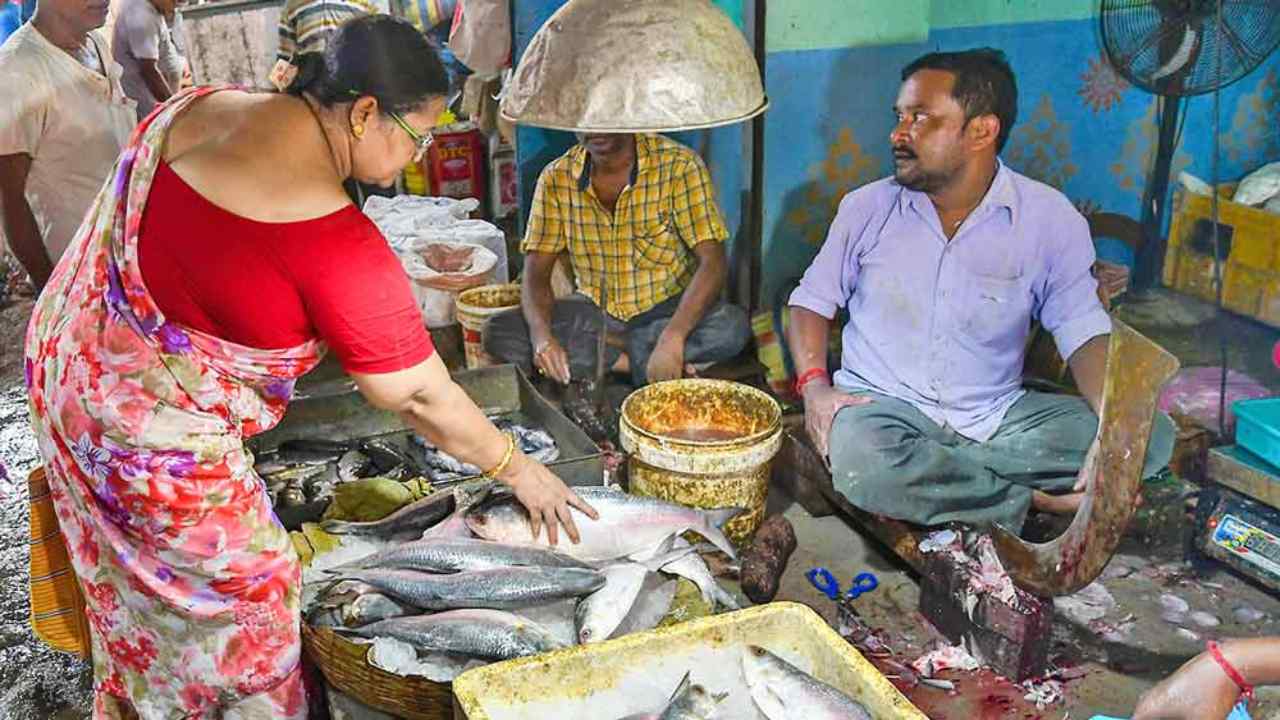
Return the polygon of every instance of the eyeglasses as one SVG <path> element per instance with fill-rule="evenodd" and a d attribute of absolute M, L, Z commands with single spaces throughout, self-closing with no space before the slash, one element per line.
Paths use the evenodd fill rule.
<path fill-rule="evenodd" d="M 420 162 L 434 141 L 434 137 L 432 133 L 428 132 L 424 135 L 420 134 L 416 131 L 397 113 L 387 111 L 387 113 L 411 138 L 415 145 L 415 153 L 413 157 L 414 162 Z"/>

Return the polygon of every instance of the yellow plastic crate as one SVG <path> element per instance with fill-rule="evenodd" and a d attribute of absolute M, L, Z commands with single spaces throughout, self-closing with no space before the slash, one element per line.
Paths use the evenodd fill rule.
<path fill-rule="evenodd" d="M 887 679 L 811 609 L 796 603 L 780 602 L 678 624 L 593 645 L 574 647 L 543 655 L 513 660 L 468 671 L 454 681 L 455 720 L 600 720 L 656 710 L 674 690 L 686 670 L 711 693 L 731 693 L 720 707 L 720 716 L 746 720 L 762 716 L 753 707 L 742 674 L 740 658 L 746 644 L 763 646 L 861 702 L 877 718 L 928 720 Z"/>
<path fill-rule="evenodd" d="M 1222 249 L 1223 299 L 1225 308 L 1280 328 L 1280 215 L 1233 202 L 1229 199 L 1234 192 L 1234 186 L 1221 186 L 1219 200 L 1220 244 Z M 1217 298 L 1214 283 L 1211 198 L 1178 188 L 1175 193 L 1174 210 L 1163 274 L 1164 285 L 1212 302 Z"/>

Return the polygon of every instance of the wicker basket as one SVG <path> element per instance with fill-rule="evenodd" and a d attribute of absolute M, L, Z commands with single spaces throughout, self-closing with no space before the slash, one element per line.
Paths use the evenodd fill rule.
<path fill-rule="evenodd" d="M 329 684 L 369 707 L 411 720 L 453 720 L 453 697 L 451 685 L 429 681 L 425 678 L 399 676 L 372 666 L 365 660 L 369 646 L 351 642 L 328 628 L 312 628 L 304 623 L 302 630 L 304 650 L 319 668 Z"/>

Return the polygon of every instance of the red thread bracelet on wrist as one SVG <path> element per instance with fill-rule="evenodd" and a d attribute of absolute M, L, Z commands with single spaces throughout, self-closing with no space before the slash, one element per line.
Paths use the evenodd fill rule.
<path fill-rule="evenodd" d="M 794 391 L 796 395 L 801 395 L 805 386 L 814 380 L 820 378 L 827 378 L 827 371 L 823 368 L 818 368 L 814 367 L 801 374 L 794 383 Z"/>
<path fill-rule="evenodd" d="M 1252 701 L 1254 694 L 1254 687 L 1247 682 L 1240 673 L 1223 655 L 1217 642 L 1211 640 L 1207 642 L 1207 648 L 1211 656 L 1224 672 L 1238 687 L 1245 700 Z"/>

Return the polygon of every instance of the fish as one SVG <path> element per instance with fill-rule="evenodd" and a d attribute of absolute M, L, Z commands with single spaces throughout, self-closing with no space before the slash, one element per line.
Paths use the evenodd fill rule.
<path fill-rule="evenodd" d="M 390 537 L 405 533 L 420 533 L 439 522 L 453 512 L 457 503 L 455 488 L 434 492 L 397 510 L 380 520 L 363 522 L 332 520 L 322 521 L 321 529 L 332 534 Z"/>
<path fill-rule="evenodd" d="M 665 579 L 664 575 L 653 573 L 646 577 L 639 595 L 629 612 L 613 633 L 613 637 L 621 637 L 637 632 L 647 631 L 656 627 L 669 614 L 678 586 L 678 581 Z"/>
<path fill-rule="evenodd" d="M 383 620 L 416 614 L 414 609 L 392 599 L 381 593 L 374 592 L 361 594 L 342 608 L 342 624 L 349 627 L 357 627 Z"/>
<path fill-rule="evenodd" d="M 742 653 L 742 662 L 745 678 L 755 705 L 769 720 L 788 720 L 792 718 L 804 718 L 808 720 L 871 720 L 871 715 L 864 706 L 833 687 L 820 681 L 762 647 L 749 644 Z"/>
<path fill-rule="evenodd" d="M 602 569 L 606 581 L 603 587 L 579 601 L 575 613 L 575 630 L 579 644 L 601 642 L 610 638 L 632 608 L 650 571 L 643 565 L 628 562 L 611 565 Z"/>
<path fill-rule="evenodd" d="M 476 539 L 428 538 L 401 544 L 365 557 L 350 564 L 329 569 L 328 573 L 340 573 L 349 568 L 391 568 L 410 569 L 438 573 L 451 573 L 470 570 L 483 570 L 514 566 L 531 567 L 568 567 L 592 569 L 587 563 L 554 549 L 492 542 Z"/>
<path fill-rule="evenodd" d="M 408 643 L 421 650 L 454 653 L 496 661 L 537 654 L 564 647 L 542 627 L 516 614 L 489 609 L 471 609 L 453 610 L 433 614 L 387 619 L 359 627 L 338 630 L 343 634 L 366 638 L 389 637 Z"/>
<path fill-rule="evenodd" d="M 425 468 L 425 474 L 434 481 L 441 482 L 480 475 L 482 469 L 472 464 L 466 463 L 437 447 L 424 437 L 414 434 L 410 436 L 408 453 L 413 460 Z M 544 430 L 528 428 L 501 418 L 493 422 L 499 430 L 511 432 L 519 449 L 535 460 L 545 465 L 559 458 L 559 449 L 553 436 Z"/>
<path fill-rule="evenodd" d="M 423 532 L 422 539 L 466 539 L 475 537 L 467 526 L 466 519 L 467 509 L 458 508 L 444 520 Z"/>
<path fill-rule="evenodd" d="M 412 462 L 404 453 L 392 445 L 389 441 L 379 438 L 372 438 L 361 443 L 359 448 L 371 461 L 379 474 L 385 474 L 391 472 L 399 466 L 407 465 Z"/>
<path fill-rule="evenodd" d="M 661 570 L 666 573 L 683 577 L 693 582 L 699 589 L 704 600 L 713 607 L 717 605 L 735 611 L 741 607 L 736 599 L 721 587 L 712 574 L 704 559 L 690 547 L 688 552 L 671 561 L 661 565 Z M 688 543 L 682 539 L 678 543 Z"/>
<path fill-rule="evenodd" d="M 512 567 L 499 569 L 470 571 L 448 574 L 433 574 L 410 570 L 371 568 L 349 569 L 337 575 L 338 579 L 357 580 L 372 586 L 386 595 L 419 608 L 437 610 L 464 608 L 510 609 L 562 599 L 590 595 L 605 584 L 605 576 L 598 571 L 579 568 Z"/>
<path fill-rule="evenodd" d="M 336 465 L 337 476 L 341 482 L 349 482 L 366 476 L 373 466 L 372 460 L 360 450 L 350 450 L 339 458 Z"/>
<path fill-rule="evenodd" d="M 264 473 L 260 471 L 258 473 L 265 483 L 289 483 L 294 481 L 301 483 L 316 476 L 325 474 L 329 465 L 328 463 L 315 463 L 317 464 L 291 465 L 274 472 Z"/>
<path fill-rule="evenodd" d="M 687 672 L 673 694 L 667 705 L 656 717 L 660 720 L 712 720 L 718 705 L 727 697 L 727 693 L 712 695 L 704 686 L 691 682 L 691 673 Z"/>
<path fill-rule="evenodd" d="M 609 562 L 651 550 L 670 537 L 691 530 L 701 535 L 735 559 L 736 550 L 720 529 L 725 522 L 742 512 L 741 507 L 705 511 L 686 507 L 654 498 L 640 497 L 601 487 L 579 487 L 574 491 L 600 513 L 600 520 L 594 521 L 575 509 L 574 516 L 581 538 L 579 543 L 566 542 L 561 546 L 565 552 L 587 562 Z M 510 494 L 492 498 L 473 509 L 467 516 L 468 527 L 476 535 L 484 539 L 503 542 L 549 545 L 546 535 L 533 536 L 527 510 Z"/>
<path fill-rule="evenodd" d="M 463 462 L 436 447 L 427 440 L 415 434 L 410 437 L 411 445 L 416 445 L 416 454 L 432 479 L 449 479 L 481 475 L 481 469 L 475 465 Z"/>
<path fill-rule="evenodd" d="M 277 496 L 278 506 L 284 508 L 298 507 L 307 504 L 307 499 L 304 490 L 300 485 L 291 483 L 278 492 Z"/>

